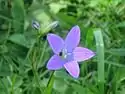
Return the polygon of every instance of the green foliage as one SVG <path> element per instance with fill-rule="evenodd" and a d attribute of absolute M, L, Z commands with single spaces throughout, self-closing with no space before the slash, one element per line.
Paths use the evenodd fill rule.
<path fill-rule="evenodd" d="M 125 14 L 125 0 L 0 0 L 0 94 L 124 94 L 125 90 Z M 52 55 L 52 53 L 48 44 L 46 38 L 47 33 L 51 32 L 59 35 L 63 37 L 67 34 L 69 29 L 75 25 L 79 25 L 81 32 L 81 45 L 89 48 L 96 52 L 96 55 L 93 59 L 86 61 L 82 64 L 80 64 L 80 77 L 77 79 L 72 78 L 66 71 L 62 69 L 58 71 L 53 72 L 46 69 L 47 62 Z M 32 20 L 38 21 L 41 27 L 37 30 L 32 27 Z"/>
<path fill-rule="evenodd" d="M 13 20 L 16 20 L 13 22 L 13 27 L 14 27 L 14 29 L 16 32 L 23 32 L 24 31 L 24 19 L 25 19 L 25 10 L 24 10 L 24 2 L 22 0 L 13 0 L 13 2 L 10 1 L 10 3 L 12 3 L 11 13 L 12 13 L 12 18 L 13 18 Z M 20 23 L 17 23 L 17 22 L 20 22 Z M 17 22 L 14 22 L 17 21 Z M 9 1 L 8 1 L 9 2 Z M 21 23 L 21 24 L 20 24 Z"/>

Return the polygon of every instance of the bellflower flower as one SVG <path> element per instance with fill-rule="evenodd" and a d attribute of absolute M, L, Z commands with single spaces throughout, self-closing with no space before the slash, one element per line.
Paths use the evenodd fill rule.
<path fill-rule="evenodd" d="M 79 77 L 80 71 L 78 62 L 87 60 L 94 56 L 95 54 L 94 52 L 86 48 L 82 47 L 77 47 L 80 41 L 80 30 L 79 26 L 74 26 L 70 31 L 67 36 L 65 40 L 64 40 L 60 37 L 57 35 L 53 34 L 49 34 L 47 35 L 47 39 L 54 53 L 54 54 L 50 59 L 47 64 L 48 71 L 49 70 L 56 70 L 60 69 L 64 67 L 72 77 L 77 78 Z"/>

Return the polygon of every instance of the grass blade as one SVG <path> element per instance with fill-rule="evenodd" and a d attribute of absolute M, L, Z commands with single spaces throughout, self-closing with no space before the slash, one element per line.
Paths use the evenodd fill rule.
<path fill-rule="evenodd" d="M 97 29 L 97 31 L 96 29 L 94 33 L 96 41 L 97 57 L 97 62 L 98 64 L 97 63 L 98 67 L 98 83 L 100 94 L 104 94 L 104 45 L 103 40 L 102 33 L 100 29 Z"/>

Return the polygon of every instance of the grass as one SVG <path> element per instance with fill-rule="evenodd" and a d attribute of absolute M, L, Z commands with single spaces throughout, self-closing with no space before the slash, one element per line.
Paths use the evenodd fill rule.
<path fill-rule="evenodd" d="M 1 0 L 0 3 L 0 94 L 124 94 L 125 90 L 125 54 L 125 14 L 125 0 L 63 0 Z M 49 33 L 53 33 L 61 36 L 62 37 L 66 36 L 70 28 L 75 25 L 79 25 L 81 32 L 81 38 L 80 45 L 88 48 L 92 50 L 96 53 L 96 56 L 89 60 L 85 61 L 80 65 L 80 77 L 77 79 L 72 78 L 66 71 L 62 69 L 54 72 L 47 70 L 46 65 L 49 59 L 53 54 L 50 48 L 46 39 L 46 35 Z M 40 25 L 39 31 L 32 27 L 32 20 L 38 21 Z"/>
<path fill-rule="evenodd" d="M 96 30 L 94 33 L 96 41 L 97 57 L 98 71 L 97 69 L 98 73 L 98 85 L 100 93 L 104 94 L 104 85 L 105 79 L 104 81 L 105 78 L 104 73 L 105 69 L 104 71 L 105 66 L 103 65 L 105 65 L 104 62 L 104 46 L 102 32 L 101 30 Z"/>

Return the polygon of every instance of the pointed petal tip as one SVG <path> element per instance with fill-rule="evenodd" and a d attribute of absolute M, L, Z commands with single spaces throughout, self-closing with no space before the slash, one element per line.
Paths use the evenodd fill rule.
<path fill-rule="evenodd" d="M 53 70 L 51 65 L 48 63 L 47 62 L 46 68 L 49 70 Z"/>
<path fill-rule="evenodd" d="M 81 47 L 77 47 L 75 48 L 73 54 L 74 52 L 74 59 L 79 62 L 91 59 L 92 57 L 96 55 L 96 53 L 91 50 L 87 48 Z"/>
<path fill-rule="evenodd" d="M 50 35 L 51 37 L 51 34 L 47 34 L 47 38 L 48 40 Z"/>
<path fill-rule="evenodd" d="M 95 56 L 97 54 L 95 52 L 91 51 L 91 58 Z"/>
<path fill-rule="evenodd" d="M 78 79 L 79 78 L 79 74 L 77 75 L 72 75 L 73 78 Z"/>
<path fill-rule="evenodd" d="M 97 55 L 96 54 L 96 52 L 93 52 L 93 56 Z"/>
<path fill-rule="evenodd" d="M 77 25 L 72 26 L 78 28 L 80 27 Z"/>
<path fill-rule="evenodd" d="M 62 68 L 64 63 L 64 62 L 59 56 L 55 55 L 51 57 L 46 66 L 47 69 L 50 70 L 57 70 Z"/>
<path fill-rule="evenodd" d="M 51 66 L 48 65 L 46 66 L 47 70 L 58 70 L 56 69 L 55 69 Z"/>
<path fill-rule="evenodd" d="M 62 49 L 64 45 L 64 40 L 59 36 L 55 34 L 50 33 L 48 34 L 47 35 L 47 39 L 50 46 L 55 54 L 58 54 Z"/>
<path fill-rule="evenodd" d="M 57 70 L 57 69 L 53 67 L 48 64 L 47 63 L 46 68 L 49 70 Z"/>
<path fill-rule="evenodd" d="M 78 79 L 79 78 L 79 74 L 77 75 L 73 75 L 71 74 L 69 75 L 75 79 Z"/>
<path fill-rule="evenodd" d="M 80 32 L 80 27 L 77 25 L 73 26 L 73 28 L 75 28 L 79 30 Z"/>
<path fill-rule="evenodd" d="M 55 34 L 49 33 L 48 33 L 47 36 L 48 37 Z"/>
<path fill-rule="evenodd" d="M 65 41 L 65 48 L 66 48 L 68 52 L 72 52 L 75 47 L 77 47 L 80 41 L 80 29 L 78 25 L 74 26 L 70 29 L 70 31 L 67 35 Z"/>
<path fill-rule="evenodd" d="M 77 79 L 79 77 L 80 71 L 78 63 L 76 61 L 72 61 L 72 62 L 65 63 L 64 66 L 65 68 L 72 77 Z"/>
<path fill-rule="evenodd" d="M 46 67 L 48 70 L 52 70 L 51 69 L 47 63 Z"/>

